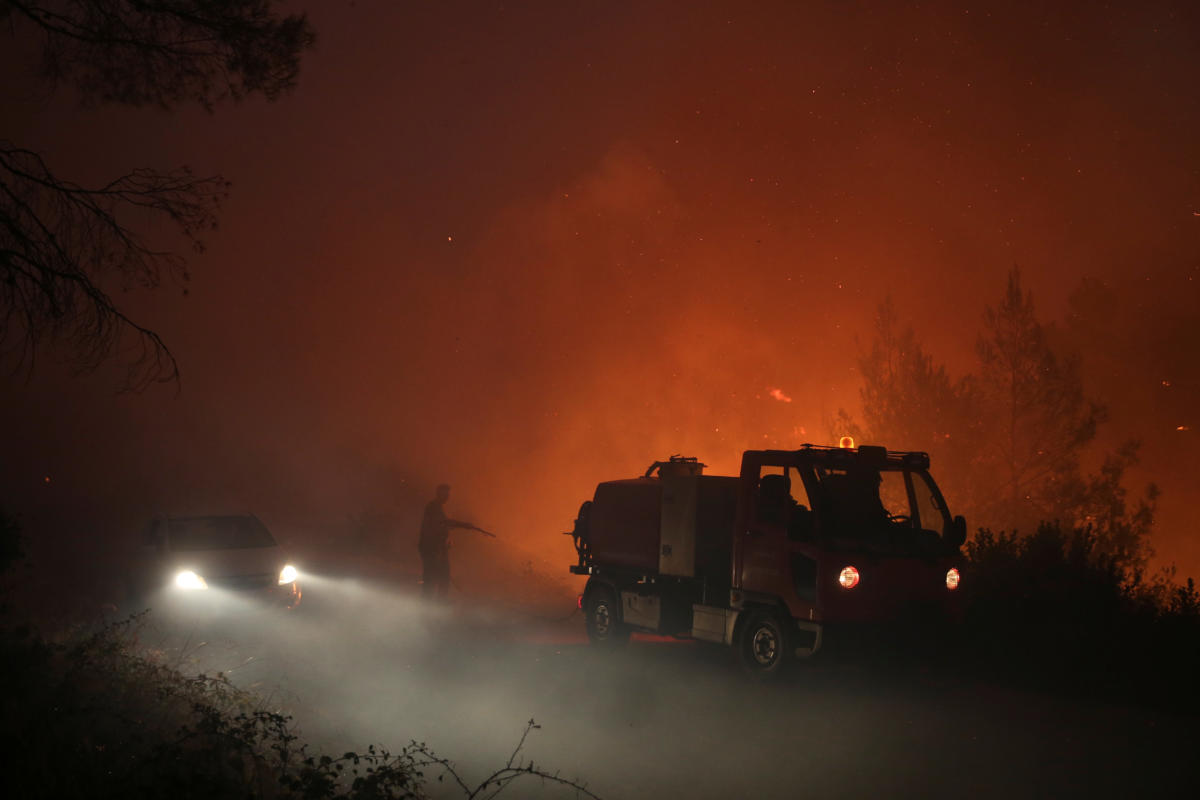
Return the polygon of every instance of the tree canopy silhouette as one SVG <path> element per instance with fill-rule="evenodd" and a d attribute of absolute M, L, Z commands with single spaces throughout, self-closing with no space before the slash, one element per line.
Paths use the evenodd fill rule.
<path fill-rule="evenodd" d="M 1098 427 L 1107 415 L 1102 405 L 1086 397 L 1080 372 L 1080 358 L 1075 354 L 1059 355 L 1050 344 L 1045 329 L 1036 316 L 1031 292 L 1022 289 L 1019 270 L 1011 270 L 1001 303 L 984 311 L 985 332 L 977 339 L 979 403 L 981 417 L 993 421 L 989 446 L 983 453 L 983 466 L 996 477 L 992 504 L 1025 530 L 1035 527 L 1039 520 L 1050 520 L 1075 511 L 1080 504 L 1079 460 L 1082 449 L 1095 439 Z"/>
<path fill-rule="evenodd" d="M 926 352 L 911 326 L 902 326 L 889 299 L 880 304 L 872 345 L 860 354 L 862 422 L 858 423 L 844 411 L 839 412 L 839 429 L 895 448 L 928 450 L 950 502 L 979 526 L 1034 532 L 1041 520 L 1090 529 L 1098 551 L 1117 559 L 1122 567 L 1137 570 L 1146 564 L 1158 490 L 1151 485 L 1143 497 L 1131 502 L 1123 483 L 1127 470 L 1137 462 L 1138 443 L 1129 441 L 1105 456 L 1097 474 L 1086 475 L 1080 461 L 1106 417 L 1104 408 L 1085 394 L 1078 355 L 1057 352 L 1050 329 L 1037 319 L 1031 293 L 1022 288 L 1020 271 L 1012 269 L 999 303 L 986 309 L 976 348 L 976 368 L 956 380 Z"/>
<path fill-rule="evenodd" d="M 108 293 L 109 280 L 124 286 L 158 287 L 165 277 L 185 284 L 189 278 L 183 254 L 152 248 L 127 221 L 134 211 L 171 222 L 195 252 L 203 251 L 203 235 L 214 228 L 230 183 L 219 175 L 195 176 L 187 167 L 165 171 L 141 166 L 99 186 L 84 187 L 58 176 L 37 151 L 0 139 L 0 338 L 7 355 L 30 367 L 44 339 L 66 346 L 78 368 L 91 369 L 121 352 L 129 367 L 127 386 L 178 380 L 178 364 L 161 337 L 125 316 Z M 302 52 L 313 45 L 315 35 L 304 14 L 278 14 L 273 0 L 0 0 L 0 21 L 6 21 L 10 36 L 40 36 L 42 76 L 56 85 L 73 84 L 84 101 L 167 108 L 191 101 L 210 111 L 219 103 L 258 94 L 272 101 L 296 85 Z M 138 343 L 132 351 L 121 350 L 126 336 L 131 334 Z"/>
<path fill-rule="evenodd" d="M 976 413 L 973 376 L 955 379 L 926 352 L 911 325 L 901 325 L 891 298 L 885 298 L 876 311 L 873 339 L 868 350 L 860 353 L 857 364 L 861 377 L 862 422 L 857 422 L 844 410 L 839 411 L 837 423 L 839 433 L 849 433 L 863 443 L 874 437 L 878 443 L 897 448 L 927 451 L 938 468 L 939 481 L 960 506 L 976 506 L 966 496 L 974 487 L 964 479 L 971 472 L 972 442 L 976 441 L 980 422 Z"/>

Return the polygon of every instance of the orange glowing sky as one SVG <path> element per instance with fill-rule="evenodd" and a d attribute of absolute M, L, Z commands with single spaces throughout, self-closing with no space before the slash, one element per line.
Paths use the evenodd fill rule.
<path fill-rule="evenodd" d="M 1122 301 L 1113 340 L 1084 353 L 1091 390 L 1113 408 L 1103 442 L 1143 438 L 1145 467 L 1134 478 L 1163 485 L 1160 555 L 1200 573 L 1200 546 L 1189 539 L 1198 469 L 1176 455 L 1193 447 L 1200 367 L 1196 333 L 1200 244 L 1198 12 L 1192 3 L 921 3 L 549 3 L 315 4 L 308 10 L 320 36 L 295 93 L 279 102 L 175 113 L 86 107 L 15 82 L 2 91 L 8 139 L 38 145 L 59 170 L 87 183 L 136 164 L 187 165 L 233 179 L 233 194 L 185 297 L 175 290 L 120 295 L 133 314 L 163 335 L 181 363 L 183 387 L 115 397 L 105 372 L 74 379 L 45 358 L 32 379 L 7 378 L 2 408 L 19 423 L 0 433 L 5 481 L 18 497 L 49 474 L 57 497 L 127 510 L 233 507 L 334 518 L 391 503 L 408 509 L 441 480 L 456 486 L 450 508 L 566 565 L 571 550 L 561 535 L 598 480 L 639 473 L 652 461 L 680 452 L 732 473 L 742 449 L 829 440 L 833 414 L 858 403 L 854 358 L 877 304 L 889 294 L 938 359 L 968 369 L 984 306 L 999 298 L 1007 270 L 1019 264 L 1046 323 L 1065 319 L 1068 297 L 1085 276 L 1106 282 Z"/>

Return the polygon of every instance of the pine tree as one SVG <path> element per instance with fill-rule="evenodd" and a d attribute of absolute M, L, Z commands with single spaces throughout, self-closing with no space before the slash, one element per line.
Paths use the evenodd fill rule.
<path fill-rule="evenodd" d="M 1041 522 L 1059 521 L 1064 529 L 1078 529 L 1086 535 L 1091 553 L 1110 562 L 1130 579 L 1139 575 L 1151 553 L 1149 542 L 1158 491 L 1152 484 L 1137 502 L 1129 502 L 1124 482 L 1128 468 L 1137 462 L 1138 443 L 1130 441 L 1106 456 L 1098 473 L 1085 476 L 1080 462 L 1106 416 L 1102 406 L 1085 395 L 1078 355 L 1062 355 L 1053 345 L 1055 331 L 1038 321 L 1031 293 L 1022 288 L 1019 270 L 1011 270 L 1001 303 L 984 311 L 984 331 L 978 338 L 976 371 L 956 380 L 926 352 L 911 326 L 900 324 L 890 298 L 879 306 L 871 348 L 860 355 L 862 422 L 839 411 L 838 433 L 851 432 L 857 439 L 899 449 L 921 449 L 930 453 L 934 472 L 954 512 L 964 514 L 972 528 L 1017 531 L 1023 536 L 1033 535 Z"/>
<path fill-rule="evenodd" d="M 989 427 L 981 431 L 977 481 L 987 481 L 992 499 L 980 509 L 981 517 L 1001 523 L 1004 527 L 1032 531 L 1040 520 L 1060 519 L 1065 523 L 1075 522 L 1086 487 L 1080 471 L 1080 457 L 1084 448 L 1095 438 L 1098 425 L 1105 420 L 1104 407 L 1085 396 L 1077 356 L 1059 356 L 1048 343 L 1047 331 L 1036 317 L 1031 293 L 1022 289 L 1019 269 L 1015 268 L 1009 273 L 1006 290 L 999 305 L 984 312 L 984 332 L 977 341 L 978 366 L 976 403 L 980 420 L 989 420 Z"/>
<path fill-rule="evenodd" d="M 960 504 L 970 503 L 967 497 L 972 488 L 966 478 L 970 473 L 971 450 L 968 443 L 974 439 L 977 420 L 973 413 L 974 394 L 971 378 L 956 380 L 924 350 L 912 327 L 899 322 L 892 299 L 887 298 L 879 306 L 875 320 L 875 337 L 869 350 L 860 355 L 857 362 L 863 381 L 860 396 L 862 404 L 862 424 L 856 423 L 844 409 L 838 413 L 838 433 L 850 433 L 861 443 L 882 444 L 892 449 L 919 450 L 930 453 L 944 491 Z"/>

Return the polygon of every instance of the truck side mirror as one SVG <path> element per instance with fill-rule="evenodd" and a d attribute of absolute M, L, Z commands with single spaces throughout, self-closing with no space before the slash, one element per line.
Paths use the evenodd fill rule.
<path fill-rule="evenodd" d="M 953 518 L 947 540 L 947 543 L 955 549 L 957 549 L 965 543 L 967 535 L 967 531 L 965 518 L 961 515 L 958 515 Z"/>

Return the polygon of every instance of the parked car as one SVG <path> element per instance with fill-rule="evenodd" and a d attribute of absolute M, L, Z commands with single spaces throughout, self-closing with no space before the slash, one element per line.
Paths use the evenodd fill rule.
<path fill-rule="evenodd" d="M 144 605 L 155 596 L 183 603 L 214 601 L 231 595 L 291 609 L 298 605 L 302 595 L 298 573 L 266 526 L 254 514 L 180 517 L 164 516 L 153 518 L 143 530 L 139 553 L 130 575 L 130 596 L 135 603 Z"/>

